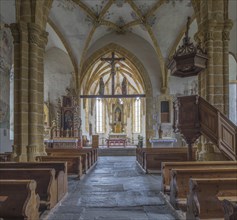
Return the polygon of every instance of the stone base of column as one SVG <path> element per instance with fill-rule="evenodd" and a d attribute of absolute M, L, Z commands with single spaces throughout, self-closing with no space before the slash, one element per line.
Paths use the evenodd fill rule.
<path fill-rule="evenodd" d="M 12 156 L 12 160 L 16 162 L 27 162 L 27 153 L 25 152 L 21 152 L 23 151 L 22 147 L 15 145 L 13 145 L 12 148 L 13 149 Z"/>
<path fill-rule="evenodd" d="M 196 144 L 195 147 L 197 147 L 197 151 L 196 155 L 197 161 L 198 161 L 202 160 L 200 159 L 200 155 L 202 151 L 202 143 L 200 142 Z"/>
<path fill-rule="evenodd" d="M 209 142 L 204 144 L 204 150 L 201 151 L 198 155 L 198 159 L 201 161 L 216 161 L 229 160 L 220 152 L 216 152 L 215 149 L 215 145 Z"/>
<path fill-rule="evenodd" d="M 38 156 L 37 153 L 38 155 L 37 150 L 37 146 L 33 145 L 28 145 L 27 148 L 27 158 L 29 162 L 35 162 L 36 160 L 36 156 Z"/>
<path fill-rule="evenodd" d="M 39 152 L 37 152 L 37 156 L 47 156 L 46 149 L 45 151 L 46 146 L 44 145 L 39 147 Z"/>

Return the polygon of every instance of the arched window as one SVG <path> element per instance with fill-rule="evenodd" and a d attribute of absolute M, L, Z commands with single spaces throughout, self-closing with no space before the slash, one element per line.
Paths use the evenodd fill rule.
<path fill-rule="evenodd" d="M 232 56 L 234 55 L 229 54 L 229 117 L 232 122 L 234 122 L 237 126 L 237 64 L 235 58 Z"/>
<path fill-rule="evenodd" d="M 96 101 L 96 132 L 99 133 L 103 133 L 103 101 L 101 99 L 97 98 Z"/>
<path fill-rule="evenodd" d="M 134 103 L 134 129 L 133 127 L 134 133 L 140 133 L 141 121 L 140 122 L 141 118 L 141 102 L 140 98 L 136 98 L 135 102 Z"/>

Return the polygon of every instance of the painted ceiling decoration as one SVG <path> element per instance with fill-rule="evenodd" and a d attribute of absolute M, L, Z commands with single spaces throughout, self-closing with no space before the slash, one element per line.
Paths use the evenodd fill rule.
<path fill-rule="evenodd" d="M 97 27 L 102 25 L 107 26 L 109 30 L 113 29 L 120 33 L 124 33 L 127 31 L 131 31 L 133 26 L 140 25 L 145 31 L 147 26 L 152 27 L 156 22 L 157 16 L 154 14 L 163 3 L 170 4 L 175 6 L 177 2 L 183 2 L 183 0 L 151 0 L 147 1 L 141 0 L 57 0 L 57 7 L 61 7 L 65 10 L 72 11 L 78 7 L 82 8 L 86 13 L 86 18 L 83 20 L 86 22 L 94 25 Z M 191 6 L 191 0 L 186 0 L 186 6 Z"/>
<path fill-rule="evenodd" d="M 49 16 L 49 24 L 54 26 L 63 37 L 62 41 L 68 44 L 70 55 L 75 61 L 78 71 L 74 68 L 77 75 L 84 74 L 80 72 L 83 68 L 84 63 L 97 46 L 99 41 L 110 34 L 119 34 L 118 39 L 124 36 L 124 41 L 127 41 L 126 38 L 130 33 L 130 36 L 134 35 L 139 37 L 142 45 L 146 45 L 147 43 L 151 46 L 151 50 L 156 53 L 160 69 L 159 75 L 162 75 L 162 80 L 165 80 L 165 76 L 167 72 L 166 62 L 169 57 L 171 52 L 175 50 L 181 39 L 185 31 L 186 19 L 189 15 L 196 24 L 193 7 L 191 7 L 191 0 L 54 0 Z M 48 30 L 50 37 L 50 31 Z"/>

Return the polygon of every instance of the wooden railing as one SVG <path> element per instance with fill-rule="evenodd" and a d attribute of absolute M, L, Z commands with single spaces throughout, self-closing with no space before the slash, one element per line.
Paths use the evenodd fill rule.
<path fill-rule="evenodd" d="M 178 97 L 174 104 L 174 125 L 173 127 L 176 132 L 179 131 L 184 137 L 188 144 L 191 149 L 193 143 L 201 134 L 205 137 L 211 140 L 219 149 L 223 153 L 231 160 L 237 160 L 237 126 L 232 122 L 222 113 L 203 98 L 195 95 L 196 96 L 188 96 Z M 192 125 L 192 128 L 189 126 Z"/>

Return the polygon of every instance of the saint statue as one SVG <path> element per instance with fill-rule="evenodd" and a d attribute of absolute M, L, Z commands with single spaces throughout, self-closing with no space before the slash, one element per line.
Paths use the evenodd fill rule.
<path fill-rule="evenodd" d="M 120 122 L 121 120 L 121 111 L 118 109 L 116 109 L 115 116 L 115 122 Z"/>
<path fill-rule="evenodd" d="M 99 88 L 99 95 L 104 95 L 104 89 L 105 85 L 104 84 L 103 77 L 100 77 Z"/>
<path fill-rule="evenodd" d="M 122 94 L 125 95 L 127 94 L 127 81 L 126 77 L 124 77 L 122 83 Z"/>

